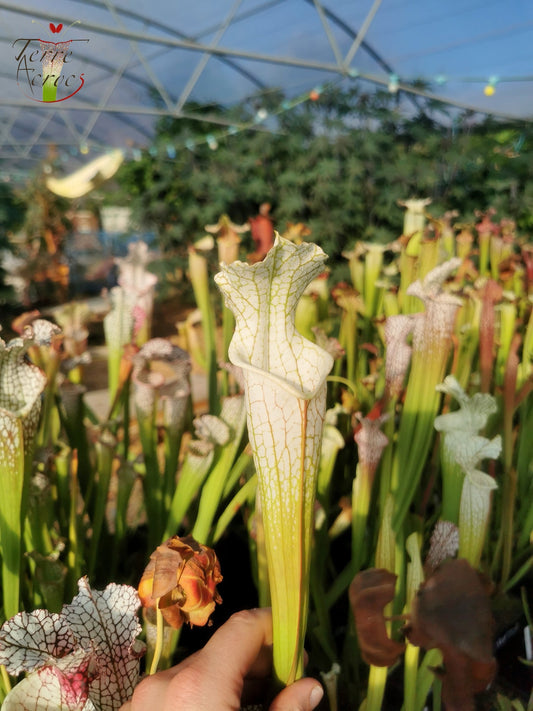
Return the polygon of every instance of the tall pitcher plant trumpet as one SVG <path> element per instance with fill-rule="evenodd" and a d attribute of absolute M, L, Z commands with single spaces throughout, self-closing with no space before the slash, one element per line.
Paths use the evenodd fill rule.
<path fill-rule="evenodd" d="M 289 684 L 303 674 L 303 648 L 308 606 L 308 585 L 314 498 L 326 402 L 326 378 L 333 364 L 331 355 L 299 334 L 295 328 L 294 317 L 299 298 L 310 281 L 323 271 L 326 256 L 318 246 L 311 244 L 296 245 L 278 236 L 274 245 L 263 261 L 253 265 L 237 262 L 222 266 L 215 279 L 235 317 L 236 329 L 228 352 L 232 363 L 242 368 L 245 382 L 249 437 L 259 478 L 264 524 L 273 615 L 274 671 L 283 684 Z"/>

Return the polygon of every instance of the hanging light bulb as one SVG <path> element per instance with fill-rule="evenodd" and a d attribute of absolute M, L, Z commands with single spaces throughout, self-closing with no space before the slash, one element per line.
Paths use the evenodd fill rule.
<path fill-rule="evenodd" d="M 260 108 L 257 112 L 254 118 L 254 122 L 258 123 L 262 122 L 267 118 L 268 114 L 267 110 L 264 108 Z"/>
<path fill-rule="evenodd" d="M 388 87 L 388 91 L 393 94 L 397 93 L 399 89 L 399 79 L 397 75 L 392 73 L 389 77 Z"/>
<path fill-rule="evenodd" d="M 494 95 L 495 91 L 495 86 L 499 78 L 495 76 L 491 76 L 489 79 L 488 84 L 485 86 L 483 91 L 485 95 L 489 97 Z"/>
<path fill-rule="evenodd" d="M 206 136 L 206 140 L 209 148 L 214 151 L 218 148 L 218 143 L 214 135 L 213 134 L 209 134 Z"/>

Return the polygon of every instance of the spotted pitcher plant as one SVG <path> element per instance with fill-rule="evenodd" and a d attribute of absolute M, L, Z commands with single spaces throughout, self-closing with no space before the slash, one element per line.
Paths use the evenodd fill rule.
<path fill-rule="evenodd" d="M 139 659 L 144 654 L 145 644 L 136 638 L 142 630 L 136 613 L 141 603 L 136 590 L 130 586 L 111 583 L 102 591 L 92 590 L 86 577 L 78 581 L 79 592 L 70 603 L 64 605 L 60 613 L 51 613 L 43 609 L 19 613 L 4 623 L 0 630 L 0 664 L 4 665 L 8 673 L 16 677 L 24 671 L 27 675 L 10 690 L 2 705 L 2 711 L 116 711 L 131 697 L 139 676 Z"/>
<path fill-rule="evenodd" d="M 141 346 L 150 338 L 155 290 L 158 278 L 146 268 L 152 260 L 147 243 L 139 241 L 128 244 L 128 253 L 126 257 L 115 259 L 119 271 L 118 284 L 128 295 L 133 305 L 132 313 L 134 320 L 134 335 L 136 345 Z"/>
<path fill-rule="evenodd" d="M 228 352 L 232 363 L 243 369 L 249 437 L 259 478 L 273 614 L 274 671 L 281 682 L 290 683 L 303 674 L 303 646 L 308 608 L 308 584 L 315 489 L 326 403 L 326 378 L 333 364 L 333 357 L 321 348 L 307 340 L 296 331 L 294 322 L 296 306 L 307 284 L 324 269 L 325 253 L 315 244 L 295 245 L 277 235 L 274 245 L 263 261 L 251 266 L 241 262 L 223 265 L 215 279 L 236 319 L 236 329 Z"/>
<path fill-rule="evenodd" d="M 456 314 L 461 302 L 460 298 L 445 288 L 445 282 L 460 267 L 461 259 L 453 258 L 434 268 L 425 277 L 414 282 L 407 288 L 406 294 L 424 303 L 424 312 L 413 314 L 413 325 L 411 367 L 399 426 L 395 458 L 393 464 L 391 487 L 395 495 L 394 529 L 398 531 L 404 520 L 420 480 L 433 435 L 433 424 L 440 405 L 440 396 L 435 387 L 444 379 L 449 357 Z"/>
<path fill-rule="evenodd" d="M 450 375 L 445 378 L 442 384 L 437 385 L 436 390 L 450 396 L 459 404 L 459 408 L 437 416 L 434 425 L 436 430 L 442 433 L 441 438 L 441 449 L 440 453 L 443 483 L 441 519 L 457 524 L 459 520 L 459 510 L 465 475 L 465 470 L 457 454 L 462 448 L 463 439 L 470 440 L 477 437 L 486 426 L 490 416 L 496 413 L 497 407 L 495 398 L 487 393 L 476 393 L 471 397 L 467 395 L 455 377 Z M 494 456 L 498 456 L 501 445 L 499 447 Z"/>
<path fill-rule="evenodd" d="M 488 528 L 493 490 L 497 488 L 497 484 L 493 477 L 480 470 L 479 465 L 484 459 L 498 459 L 502 449 L 502 439 L 499 434 L 490 439 L 481 435 L 480 431 L 486 426 L 489 416 L 495 413 L 497 409 L 495 398 L 488 394 L 477 393 L 470 397 L 466 394 L 453 376 L 448 376 L 437 389 L 454 397 L 460 405 L 459 409 L 438 416 L 435 420 L 435 428 L 443 433 L 442 459 L 443 473 L 443 518 L 459 524 L 459 556 L 467 559 L 474 568 L 479 566 Z"/>
<path fill-rule="evenodd" d="M 0 482 L 2 493 L 0 500 L 0 532 L 2 563 L 2 581 L 4 613 L 7 619 L 17 613 L 19 609 L 23 528 L 34 444 L 41 408 L 41 397 L 46 385 L 46 375 L 36 366 L 29 363 L 25 357 L 28 349 L 33 343 L 33 329 L 29 327 L 24 337 L 13 339 L 7 343 L 0 339 Z"/>
<path fill-rule="evenodd" d="M 147 341 L 133 358 L 133 398 L 143 452 L 145 472 L 143 480 L 149 532 L 149 543 L 152 549 L 161 541 L 166 517 L 174 491 L 181 439 L 190 401 L 190 387 L 189 374 L 191 363 L 187 353 L 166 339 L 155 338 Z M 159 425 L 162 429 L 164 444 L 164 467 L 160 465 L 158 449 Z"/>

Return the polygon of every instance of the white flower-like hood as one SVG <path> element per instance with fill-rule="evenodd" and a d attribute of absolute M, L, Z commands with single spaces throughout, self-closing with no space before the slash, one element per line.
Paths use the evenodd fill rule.
<path fill-rule="evenodd" d="M 277 235 L 274 246 L 263 261 L 251 266 L 239 261 L 223 266 L 215 279 L 236 319 L 236 329 L 229 351 L 230 361 L 246 370 L 259 370 L 276 380 L 285 388 L 293 390 L 296 396 L 305 399 L 311 398 L 321 386 L 333 365 L 333 359 L 328 353 L 299 334 L 295 329 L 294 315 L 297 304 L 308 283 L 323 271 L 326 256 L 318 245 L 308 244 L 295 245 Z"/>

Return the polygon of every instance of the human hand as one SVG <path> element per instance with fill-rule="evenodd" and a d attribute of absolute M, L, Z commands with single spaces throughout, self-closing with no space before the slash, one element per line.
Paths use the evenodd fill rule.
<path fill-rule="evenodd" d="M 270 675 L 272 670 L 272 623 L 270 609 L 256 609 L 236 613 L 215 633 L 202 650 L 193 654 L 175 667 L 145 678 L 136 688 L 131 701 L 122 706 L 120 711 L 238 711 L 244 703 L 253 703 L 252 695 Z M 323 694 L 322 687 L 314 678 L 303 678 L 279 692 L 269 706 L 269 711 L 312 711 L 318 704 Z"/>

